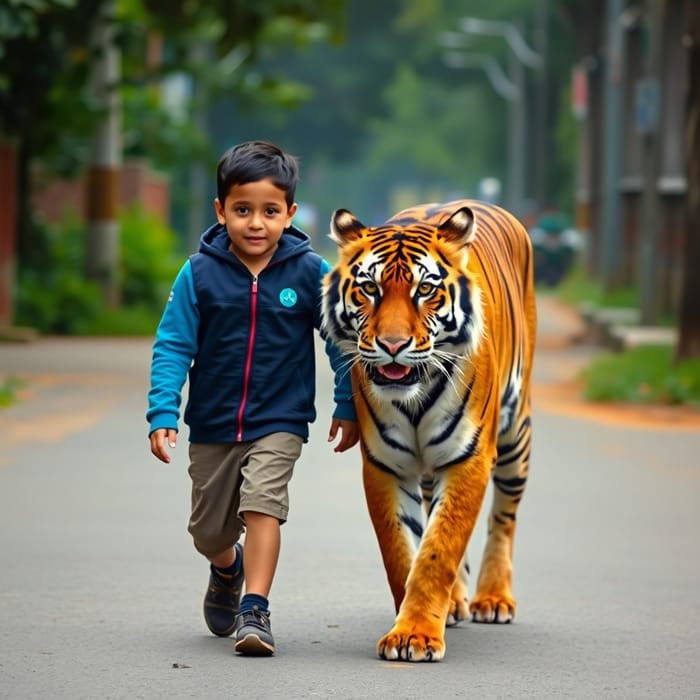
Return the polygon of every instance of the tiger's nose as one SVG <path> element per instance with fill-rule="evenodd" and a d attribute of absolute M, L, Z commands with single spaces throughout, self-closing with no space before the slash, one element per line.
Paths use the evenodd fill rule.
<path fill-rule="evenodd" d="M 393 357 L 397 355 L 411 343 L 410 338 L 394 337 L 377 337 L 377 345 Z"/>

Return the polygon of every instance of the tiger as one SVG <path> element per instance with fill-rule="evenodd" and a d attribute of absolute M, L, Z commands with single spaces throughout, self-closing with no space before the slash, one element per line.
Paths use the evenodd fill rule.
<path fill-rule="evenodd" d="M 512 594 L 512 553 L 517 511 L 528 477 L 531 442 L 530 387 L 536 329 L 532 250 L 528 233 L 516 217 L 501 207 L 471 199 L 440 204 L 432 203 L 404 209 L 379 226 L 365 226 L 348 209 L 337 209 L 331 217 L 330 236 L 338 246 L 338 263 L 324 276 L 321 300 L 324 332 L 348 359 L 360 435 L 363 490 L 396 611 L 393 627 L 376 643 L 377 656 L 386 660 L 439 661 L 445 656 L 445 628 L 466 619 L 487 623 L 509 623 L 515 616 L 516 602 Z M 491 479 L 494 487 L 485 547 L 474 597 L 468 602 L 468 545 Z"/>

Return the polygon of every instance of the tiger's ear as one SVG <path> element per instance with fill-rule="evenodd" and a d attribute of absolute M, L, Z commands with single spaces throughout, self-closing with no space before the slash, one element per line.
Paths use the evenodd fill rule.
<path fill-rule="evenodd" d="M 351 212 L 345 209 L 336 209 L 331 218 L 331 230 L 329 237 L 342 247 L 345 243 L 361 238 L 363 232 L 366 228 Z"/>
<path fill-rule="evenodd" d="M 460 208 L 453 213 L 448 219 L 441 223 L 438 229 L 440 236 L 446 240 L 456 243 L 462 246 L 468 246 L 474 238 L 476 231 L 476 220 L 473 212 L 470 208 L 465 206 Z"/>

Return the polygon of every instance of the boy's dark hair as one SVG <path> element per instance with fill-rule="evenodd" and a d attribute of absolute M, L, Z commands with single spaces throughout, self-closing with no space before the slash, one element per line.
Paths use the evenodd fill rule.
<path fill-rule="evenodd" d="M 222 205 L 232 186 L 244 184 L 270 178 L 276 186 L 284 191 L 287 204 L 291 206 L 294 202 L 296 188 L 299 177 L 299 171 L 297 159 L 270 142 L 256 140 L 242 143 L 227 150 L 220 159 L 217 168 L 217 196 Z"/>

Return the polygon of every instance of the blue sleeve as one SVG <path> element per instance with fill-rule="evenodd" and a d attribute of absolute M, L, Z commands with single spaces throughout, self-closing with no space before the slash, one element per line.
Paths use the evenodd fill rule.
<path fill-rule="evenodd" d="M 158 428 L 177 429 L 180 415 L 181 393 L 190 367 L 198 348 L 197 341 L 199 321 L 199 313 L 191 267 L 189 259 L 181 268 L 175 280 L 165 309 L 156 332 L 152 355 L 150 389 L 148 396 L 148 408 L 146 419 L 150 425 L 149 434 Z"/>
<path fill-rule="evenodd" d="M 350 369 L 352 365 L 353 358 L 341 353 L 321 329 L 321 335 L 325 342 L 325 350 L 334 374 L 334 399 L 336 406 L 332 417 L 341 420 L 357 421 L 357 417 L 353 401 Z M 321 290 L 324 276 L 332 269 L 328 262 L 321 259 L 319 286 Z"/>

